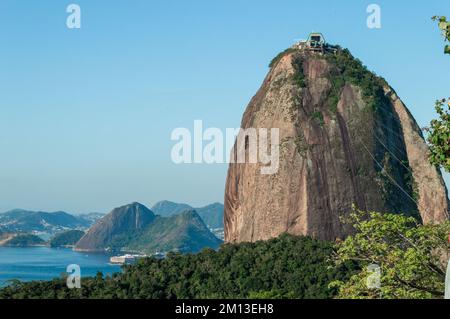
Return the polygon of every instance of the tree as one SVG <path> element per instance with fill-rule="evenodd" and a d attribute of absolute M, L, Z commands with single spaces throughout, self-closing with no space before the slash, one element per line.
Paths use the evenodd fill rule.
<path fill-rule="evenodd" d="M 448 172 L 450 172 L 450 98 L 436 101 L 435 108 L 439 118 L 431 121 L 430 127 L 425 130 L 429 133 L 428 140 L 430 148 L 430 160 L 433 165 L 444 168 Z"/>
<path fill-rule="evenodd" d="M 345 263 L 340 267 L 334 267 L 331 257 L 333 249 L 332 244 L 307 237 L 297 237 L 285 234 L 275 239 L 253 243 L 229 244 L 224 245 L 217 251 L 206 249 L 197 254 L 189 254 L 169 253 L 165 259 L 146 258 L 140 259 L 135 265 L 125 265 L 122 272 L 106 277 L 99 273 L 94 277 L 82 279 L 81 289 L 67 289 L 65 277 L 48 281 L 24 283 L 18 281 L 0 289 L 0 299 L 19 298 L 59 298 L 63 299 L 75 298 L 110 299 L 114 298 L 127 299 L 182 299 L 217 298 L 221 299 L 236 298 L 293 298 L 322 299 L 335 297 L 337 290 L 329 287 L 330 282 L 336 280 L 346 281 L 353 272 L 353 263 Z"/>
<path fill-rule="evenodd" d="M 434 21 L 438 21 L 438 26 L 441 30 L 443 35 L 446 42 L 450 41 L 450 22 L 448 22 L 445 16 L 433 16 L 432 19 Z M 450 46 L 448 45 L 446 45 L 445 50 L 444 50 L 446 54 L 450 54 Z"/>
<path fill-rule="evenodd" d="M 429 134 L 427 140 L 430 146 L 430 160 L 432 164 L 444 169 L 448 172 L 450 172 L 450 98 L 446 99 L 443 99 L 436 101 L 435 106 L 436 111 L 439 116 L 439 118 L 432 121 L 430 128 L 425 129 Z M 435 21 L 438 21 L 438 25 L 442 32 L 446 42 L 450 41 L 450 22 L 448 22 L 445 16 L 435 16 L 431 18 Z M 446 44 L 445 51 L 446 54 L 450 54 L 450 46 Z"/>
<path fill-rule="evenodd" d="M 346 281 L 335 281 L 330 284 L 332 288 L 338 288 L 338 298 L 366 298 L 373 299 L 384 298 L 388 299 L 409 298 L 444 298 L 446 263 L 448 259 L 449 247 L 447 237 L 450 231 L 450 221 L 437 225 L 421 225 L 415 218 L 397 214 L 385 214 L 374 212 L 364 212 L 354 208 L 347 221 L 353 225 L 356 233 L 336 245 L 335 261 L 337 265 L 351 261 L 358 262 L 362 270 Z M 367 283 L 368 277 L 373 274 L 368 267 L 373 264 L 378 265 L 381 270 L 379 288 L 373 289 Z"/>

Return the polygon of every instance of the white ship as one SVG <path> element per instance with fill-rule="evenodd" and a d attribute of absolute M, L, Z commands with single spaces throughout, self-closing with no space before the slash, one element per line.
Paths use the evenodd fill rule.
<path fill-rule="evenodd" d="M 110 263 L 113 264 L 121 264 L 119 265 L 128 264 L 132 264 L 138 260 L 140 258 L 150 257 L 147 255 L 139 254 L 127 254 L 120 256 L 116 256 L 110 257 Z M 153 254 L 149 255 L 157 259 L 163 259 L 166 257 L 166 253 L 157 251 Z"/>
<path fill-rule="evenodd" d="M 114 256 L 110 258 L 110 263 L 115 264 L 131 264 L 133 263 L 139 258 L 145 257 L 145 255 L 137 255 L 125 254 L 127 255 L 118 256 Z"/>

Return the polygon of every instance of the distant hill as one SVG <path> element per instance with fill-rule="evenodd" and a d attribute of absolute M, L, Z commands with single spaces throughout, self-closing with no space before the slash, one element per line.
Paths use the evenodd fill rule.
<path fill-rule="evenodd" d="M 120 247 L 120 243 L 124 241 L 124 238 L 141 231 L 147 227 L 156 217 L 155 214 L 142 204 L 136 203 L 131 204 L 116 208 L 92 226 L 89 230 L 80 240 L 74 248 L 79 251 L 103 251 L 108 248 L 121 248 L 119 247 L 111 247 L 111 243 L 117 243 Z"/>
<path fill-rule="evenodd" d="M 21 235 L 16 235 L 2 242 L 2 246 L 13 247 L 27 247 L 46 244 L 45 243 L 45 241 L 39 237 L 34 235 L 28 234 L 19 234 Z"/>
<path fill-rule="evenodd" d="M 70 229 L 87 229 L 91 224 L 91 222 L 83 218 L 77 217 L 61 211 L 51 213 L 47 212 L 43 212 L 29 211 L 20 209 L 16 209 L 0 214 L 0 227 L 3 231 L 8 232 L 24 233 L 27 232 L 42 232 L 55 233 Z"/>
<path fill-rule="evenodd" d="M 224 226 L 224 219 L 223 221 L 224 213 L 224 205 L 220 203 L 214 203 L 200 208 L 195 208 L 196 211 L 203 220 L 207 226 L 208 225 L 211 228 L 223 228 Z"/>
<path fill-rule="evenodd" d="M 165 217 L 176 215 L 181 213 L 187 210 L 195 210 L 209 228 L 224 228 L 223 217 L 224 206 L 220 203 L 216 203 L 205 206 L 204 207 L 196 208 L 184 203 L 177 203 L 165 200 L 157 203 L 152 207 L 152 211 L 156 214 Z"/>
<path fill-rule="evenodd" d="M 197 252 L 207 247 L 215 249 L 219 247 L 222 241 L 215 237 L 207 227 L 195 210 L 189 210 L 182 213 L 168 217 L 162 217 L 158 216 L 155 220 L 146 230 L 130 241 L 127 247 L 134 251 L 143 251 L 148 253 L 152 253 L 156 251 L 165 251 L 178 250 L 184 252 Z"/>
<path fill-rule="evenodd" d="M 163 217 L 167 217 L 179 214 L 187 210 L 191 210 L 195 208 L 187 204 L 182 203 L 178 203 L 165 200 L 158 202 L 153 206 L 152 205 L 151 210 L 157 215 L 159 215 Z"/>
<path fill-rule="evenodd" d="M 88 224 L 92 225 L 105 216 L 105 214 L 103 213 L 92 212 L 92 213 L 85 214 L 79 215 L 77 217 L 82 220 L 86 221 Z"/>
<path fill-rule="evenodd" d="M 116 251 L 133 251 L 149 253 L 153 253 L 158 250 L 162 251 L 177 250 L 188 252 L 196 252 L 206 247 L 217 248 L 222 242 L 210 232 L 199 215 L 195 211 L 190 210 L 168 217 L 158 216 L 152 211 L 143 205 L 138 203 L 134 203 L 117 208 L 96 223 L 80 240 L 75 246 L 75 250 L 80 251 L 102 251 L 110 249 Z"/>
<path fill-rule="evenodd" d="M 85 234 L 86 233 L 80 230 L 70 230 L 58 234 L 53 237 L 49 242 L 49 246 L 52 247 L 61 247 L 74 246 Z"/>

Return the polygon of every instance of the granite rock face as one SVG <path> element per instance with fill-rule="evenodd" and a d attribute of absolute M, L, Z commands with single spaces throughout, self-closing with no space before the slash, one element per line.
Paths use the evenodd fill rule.
<path fill-rule="evenodd" d="M 225 241 L 230 242 L 250 242 L 270 239 L 284 233 L 299 235 L 309 235 L 319 239 L 332 240 L 345 237 L 351 233 L 351 228 L 341 222 L 341 218 L 350 212 L 353 204 L 361 209 L 405 214 L 414 216 L 426 223 L 440 222 L 449 218 L 447 190 L 439 171 L 428 162 L 428 149 L 420 129 L 411 114 L 390 86 L 382 79 L 369 72 L 346 50 L 340 50 L 335 54 L 329 53 L 324 55 L 291 49 L 280 55 L 274 62 L 269 73 L 243 115 L 241 128 L 280 128 L 280 152 L 279 171 L 274 175 L 261 175 L 261 164 L 230 164 L 227 178 L 225 194 Z"/>

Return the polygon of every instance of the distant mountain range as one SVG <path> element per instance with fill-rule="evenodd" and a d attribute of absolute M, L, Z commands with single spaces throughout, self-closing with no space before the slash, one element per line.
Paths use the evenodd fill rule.
<path fill-rule="evenodd" d="M 187 210 L 195 210 L 209 228 L 223 228 L 224 223 L 223 220 L 224 205 L 220 203 L 215 203 L 199 208 L 195 208 L 187 204 L 181 203 L 177 203 L 165 200 L 159 202 L 154 205 L 151 209 L 155 214 L 165 217 L 167 217 L 179 214 Z"/>
<path fill-rule="evenodd" d="M 0 214 L 0 231 L 14 233 L 41 232 L 51 234 L 55 234 L 64 230 L 77 229 L 87 229 L 102 216 L 98 214 L 92 214 L 76 216 L 61 211 L 49 213 L 51 212 L 30 211 L 18 209 L 16 209 Z"/>
<path fill-rule="evenodd" d="M 106 250 L 151 253 L 158 251 L 164 251 L 177 250 L 185 252 L 196 252 L 206 247 L 216 248 L 222 243 L 208 228 L 195 210 L 186 210 L 180 213 L 175 210 L 173 205 L 159 205 L 166 208 L 166 217 L 157 215 L 151 210 L 139 203 L 132 203 L 113 210 L 91 227 L 75 246 L 76 251 L 102 251 Z"/>
<path fill-rule="evenodd" d="M 207 247 L 216 248 L 222 243 L 223 233 L 223 204 L 217 203 L 198 208 L 194 208 L 187 204 L 165 201 L 161 201 L 154 205 L 151 210 L 139 203 L 135 203 L 116 208 L 106 215 L 98 213 L 93 213 L 75 216 L 61 211 L 51 212 L 32 211 L 17 209 L 0 214 L 0 246 L 30 246 L 46 244 L 52 246 L 66 246 L 75 245 L 75 250 L 86 251 L 101 251 L 105 250 L 147 252 L 178 250 L 188 252 L 195 252 Z M 42 237 L 42 241 L 30 235 Z"/>

